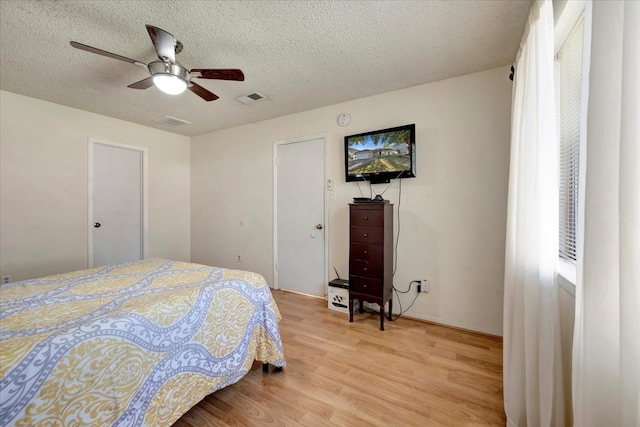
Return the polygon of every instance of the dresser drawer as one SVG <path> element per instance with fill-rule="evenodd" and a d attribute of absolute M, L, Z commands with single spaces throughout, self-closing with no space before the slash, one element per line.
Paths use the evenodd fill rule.
<path fill-rule="evenodd" d="M 352 259 L 350 262 L 350 274 L 360 276 L 378 278 L 382 277 L 383 273 L 383 265 L 380 263 L 361 260 L 356 260 Z"/>
<path fill-rule="evenodd" d="M 351 209 L 350 218 L 350 222 L 352 226 L 382 227 L 384 226 L 384 214 L 383 210 L 379 209 Z"/>
<path fill-rule="evenodd" d="M 350 275 L 350 292 L 376 296 L 381 298 L 382 294 L 382 280 L 373 279 L 369 278 L 361 277 Z"/>
<path fill-rule="evenodd" d="M 350 250 L 351 259 L 355 259 L 369 261 L 382 262 L 384 254 L 382 245 L 374 244 L 355 243 L 351 243 Z"/>
<path fill-rule="evenodd" d="M 354 242 L 363 243 L 382 244 L 384 240 L 384 229 L 379 227 L 357 227 L 351 226 L 351 241 Z"/>

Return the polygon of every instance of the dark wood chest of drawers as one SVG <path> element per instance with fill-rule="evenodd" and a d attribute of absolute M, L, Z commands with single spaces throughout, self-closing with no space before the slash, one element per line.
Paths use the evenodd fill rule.
<path fill-rule="evenodd" d="M 388 203 L 361 203 L 357 204 L 350 204 L 350 246 L 349 269 L 349 302 L 350 322 L 353 321 L 353 300 L 360 300 L 360 311 L 363 311 L 363 301 L 377 303 L 380 307 L 380 330 L 384 330 L 385 304 L 389 302 L 388 317 L 391 321 L 393 281 L 393 205 Z"/>

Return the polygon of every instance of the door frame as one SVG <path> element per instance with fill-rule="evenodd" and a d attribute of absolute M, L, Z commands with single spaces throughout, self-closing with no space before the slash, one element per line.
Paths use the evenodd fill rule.
<path fill-rule="evenodd" d="M 94 211 L 93 207 L 94 197 L 94 148 L 96 144 L 104 145 L 140 151 L 142 158 L 142 198 L 141 202 L 142 222 L 142 234 L 141 238 L 142 252 L 143 259 L 148 257 L 148 157 L 148 148 L 98 139 L 90 137 L 88 139 L 88 221 L 87 225 L 88 233 L 88 247 L 87 268 L 94 268 L 93 249 L 94 244 L 93 239 Z"/>
<path fill-rule="evenodd" d="M 283 145 L 298 143 L 302 143 L 313 140 L 321 139 L 323 147 L 323 165 L 322 170 L 324 186 L 323 196 L 324 246 L 324 263 L 323 267 L 324 275 L 324 289 L 325 300 L 328 293 L 328 276 L 329 254 L 329 231 L 327 193 L 327 157 L 328 159 L 327 147 L 328 133 L 324 133 L 276 141 L 273 142 L 273 199 L 272 203 L 273 207 L 273 273 L 274 281 L 273 285 L 274 289 L 280 289 L 278 271 L 278 212 L 277 208 L 278 204 L 278 157 L 278 148 Z"/>

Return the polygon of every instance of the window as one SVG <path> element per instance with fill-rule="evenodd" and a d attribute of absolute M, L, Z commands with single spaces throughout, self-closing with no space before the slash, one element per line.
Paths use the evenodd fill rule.
<path fill-rule="evenodd" d="M 565 40 L 556 57 L 556 97 L 559 150 L 559 192 L 560 196 L 559 241 L 559 256 L 566 261 L 575 264 L 577 248 L 578 196 L 579 184 L 579 157 L 581 120 L 581 105 L 582 82 L 584 16 L 581 16 Z"/>

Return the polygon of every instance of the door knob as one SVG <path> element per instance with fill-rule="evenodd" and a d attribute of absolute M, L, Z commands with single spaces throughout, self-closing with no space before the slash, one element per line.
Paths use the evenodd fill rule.
<path fill-rule="evenodd" d="M 323 229 L 323 225 L 321 224 L 317 224 L 316 227 L 316 229 L 321 230 Z"/>
<path fill-rule="evenodd" d="M 94 228 L 98 228 L 102 226 L 101 225 L 99 222 L 97 222 L 94 224 Z"/>

